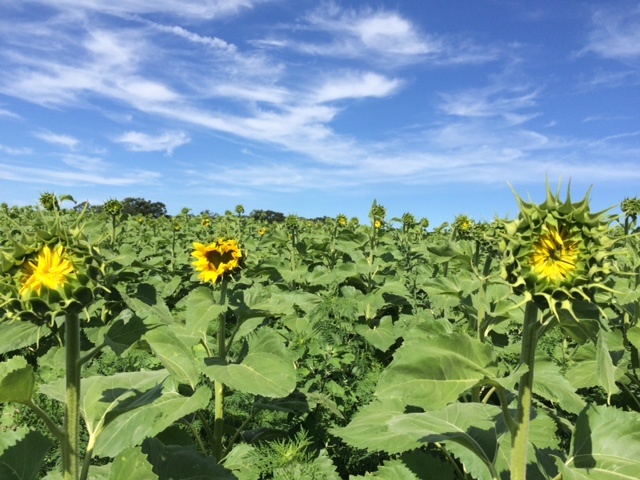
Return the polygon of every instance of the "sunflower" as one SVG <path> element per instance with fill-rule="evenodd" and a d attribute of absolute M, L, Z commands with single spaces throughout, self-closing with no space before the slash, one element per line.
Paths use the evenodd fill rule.
<path fill-rule="evenodd" d="M 554 194 L 547 185 L 547 200 L 540 204 L 529 203 L 515 195 L 521 209 L 517 219 L 510 221 L 503 221 L 501 227 L 503 231 L 499 245 L 503 255 L 502 275 L 519 294 L 528 293 L 542 310 L 550 308 L 555 317 L 559 317 L 558 308 L 566 310 L 576 317 L 572 306 L 578 302 L 595 303 L 595 292 L 611 291 L 611 272 L 615 271 L 615 263 L 612 259 L 615 240 L 611 235 L 611 223 L 614 217 L 605 211 L 594 213 L 590 210 L 588 193 L 581 201 L 573 202 L 568 190 L 565 201 L 561 199 L 559 191 Z"/>
<path fill-rule="evenodd" d="M 259 235 L 262 236 L 266 234 L 267 230 L 266 228 L 261 228 L 258 232 Z"/>
<path fill-rule="evenodd" d="M 59 245 L 55 250 L 50 249 L 49 246 L 44 246 L 38 255 L 37 261 L 29 260 L 23 268 L 24 276 L 22 280 L 23 285 L 20 290 L 20 295 L 27 294 L 34 290 L 39 296 L 43 286 L 49 289 L 55 290 L 68 282 L 68 276 L 74 272 L 74 267 L 70 260 L 65 258 L 63 245 Z"/>
<path fill-rule="evenodd" d="M 242 257 L 242 253 L 238 245 L 236 240 L 226 240 L 220 239 L 218 242 L 207 245 L 195 242 L 193 245 L 195 249 L 191 254 L 196 260 L 192 264 L 197 272 L 200 272 L 198 279 L 203 282 L 210 282 L 215 283 L 218 279 L 223 277 L 226 273 L 230 273 L 240 268 L 239 262 Z"/>
<path fill-rule="evenodd" d="M 534 244 L 532 253 L 530 259 L 530 263 L 533 273 L 540 279 L 546 282 L 550 285 L 558 285 L 571 280 L 576 270 L 579 253 L 578 243 L 569 237 L 567 230 L 563 228 L 559 230 L 553 227 L 548 227 L 546 232 L 542 234 Z"/>

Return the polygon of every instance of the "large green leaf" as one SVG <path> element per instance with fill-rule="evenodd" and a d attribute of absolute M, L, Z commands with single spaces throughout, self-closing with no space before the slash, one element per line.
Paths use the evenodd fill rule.
<path fill-rule="evenodd" d="M 355 331 L 362 336 L 373 346 L 385 353 L 395 342 L 396 338 L 393 323 L 390 316 L 384 316 L 380 321 L 379 325 L 372 327 L 366 324 L 359 324 L 355 326 Z"/>
<path fill-rule="evenodd" d="M 284 397 L 291 393 L 296 387 L 296 372 L 282 339 L 275 331 L 268 329 L 261 329 L 247 338 L 249 346 L 247 355 L 240 364 L 229 364 L 225 362 L 220 362 L 214 358 L 206 359 L 207 364 L 203 368 L 204 373 L 212 379 L 239 391 L 269 397 Z"/>
<path fill-rule="evenodd" d="M 189 384 L 194 390 L 199 378 L 200 372 L 192 351 L 177 337 L 169 326 L 165 325 L 160 326 L 145 333 L 144 337 L 154 354 L 174 377 L 178 382 Z"/>
<path fill-rule="evenodd" d="M 12 322 L 6 321 L 0 321 L 0 354 L 4 354 L 13 351 L 35 344 L 43 337 L 47 336 L 51 330 L 45 325 L 40 326 L 28 321 L 16 321 Z"/>
<path fill-rule="evenodd" d="M 181 395 L 171 380 L 166 370 L 121 373 L 107 377 L 97 376 L 83 379 L 81 391 L 80 409 L 89 435 L 96 440 L 94 454 L 101 456 L 114 457 L 124 449 L 138 445 L 146 438 L 154 436 L 182 417 L 207 406 L 211 393 L 207 387 L 198 388 L 190 397 Z M 41 392 L 59 401 L 64 402 L 64 381 L 60 380 L 41 387 Z"/>
<path fill-rule="evenodd" d="M 219 465 L 214 457 L 204 455 L 194 447 L 170 445 L 166 446 L 157 439 L 149 439 L 143 443 L 142 451 L 147 454 L 148 460 L 153 466 L 153 471 L 159 480 L 207 480 L 211 479 L 222 480 L 238 480 L 232 472 Z"/>
<path fill-rule="evenodd" d="M 126 285 L 118 286 L 117 289 L 125 301 L 128 307 L 141 317 L 145 318 L 150 315 L 154 315 L 164 323 L 171 325 L 174 321 L 170 311 L 163 299 L 154 286 L 147 283 L 139 283 L 135 294 L 129 295 L 126 291 Z"/>
<path fill-rule="evenodd" d="M 416 451 L 403 454 L 400 458 L 387 461 L 377 471 L 368 473 L 363 476 L 350 476 L 349 480 L 364 480 L 370 478 L 376 478 L 382 480 L 427 480 L 431 479 L 446 480 L 455 480 L 456 476 L 450 463 L 443 460 L 422 452 Z"/>
<path fill-rule="evenodd" d="M 380 399 L 398 399 L 406 405 L 418 406 L 428 410 L 439 409 L 456 400 L 460 395 L 486 378 L 492 378 L 498 375 L 497 359 L 490 345 L 484 344 L 469 336 L 461 333 L 455 333 L 450 335 L 424 336 L 415 335 L 405 341 L 395 354 L 392 363 L 383 371 L 375 392 Z"/>
<path fill-rule="evenodd" d="M 613 362 L 606 338 L 601 330 L 598 334 L 598 338 L 596 346 L 596 362 L 599 384 L 607 393 L 607 400 L 610 401 L 611 396 L 619 391 L 619 389 L 616 384 L 616 367 Z"/>
<path fill-rule="evenodd" d="M 372 451 L 384 451 L 391 454 L 399 453 L 418 448 L 421 444 L 415 437 L 396 429 L 390 430 L 387 422 L 401 414 L 404 406 L 397 400 L 376 401 L 361 408 L 346 427 L 330 429 L 330 433 L 339 437 L 351 446 Z"/>
<path fill-rule="evenodd" d="M 45 457 L 52 445 L 52 443 L 49 439 L 39 432 L 30 430 L 26 427 L 19 427 L 15 430 L 4 430 L 0 436 L 0 478 L 4 480 L 36 480 Z"/>
<path fill-rule="evenodd" d="M 584 408 L 585 404 L 584 400 L 579 395 L 575 393 L 575 389 L 560 371 L 560 369 L 550 357 L 542 355 L 538 355 L 535 360 L 535 370 L 533 391 L 544 398 L 559 405 L 564 410 L 571 413 L 577 414 Z"/>
<path fill-rule="evenodd" d="M 141 447 L 131 447 L 121 452 L 114 460 L 111 466 L 109 480 L 158 480 L 158 476 L 152 471 L 152 466 L 147 459 L 147 457 L 142 451 Z"/>
<path fill-rule="evenodd" d="M 140 340 L 146 332 L 153 328 L 157 328 L 160 324 L 151 322 L 143 319 L 129 310 L 124 310 L 106 329 L 104 336 L 104 341 L 117 355 L 121 355 L 129 348 Z"/>
<path fill-rule="evenodd" d="M 4 362 L 0 363 L 0 403 L 7 402 L 14 402 L 23 403 L 28 402 L 31 398 L 34 390 L 35 380 L 33 369 L 26 361 L 23 357 L 14 357 Z"/>
<path fill-rule="evenodd" d="M 211 323 L 216 321 L 219 317 L 228 307 L 227 305 L 222 305 L 214 299 L 212 288 L 206 287 L 198 287 L 190 293 L 186 300 L 186 333 L 197 340 L 206 338 L 207 330 Z"/>
<path fill-rule="evenodd" d="M 613 407 L 601 406 L 589 406 L 582 411 L 578 418 L 572 440 L 570 455 L 565 462 L 558 461 L 558 465 L 564 478 L 570 480 L 594 479 L 601 480 L 637 480 L 640 475 L 640 415 L 636 412 L 626 412 Z"/>
<path fill-rule="evenodd" d="M 489 474 L 494 467 L 494 463 L 497 456 L 500 438 L 504 433 L 497 422 L 501 415 L 501 409 L 496 406 L 479 403 L 454 403 L 441 410 L 417 413 L 399 414 L 386 421 L 390 432 L 412 438 L 421 443 L 450 443 L 457 444 L 463 448 L 454 451 L 465 466 L 466 470 L 475 473 L 482 473 L 481 478 L 491 478 Z M 485 466 L 484 470 L 478 460 Z"/>

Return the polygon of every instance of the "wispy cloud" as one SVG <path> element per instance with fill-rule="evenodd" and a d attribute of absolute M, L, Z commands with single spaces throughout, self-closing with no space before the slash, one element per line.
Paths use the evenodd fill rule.
<path fill-rule="evenodd" d="M 592 16 L 593 28 L 589 37 L 589 43 L 582 52 L 591 51 L 606 58 L 612 58 L 620 60 L 640 59 L 640 5 L 630 9 L 624 7 L 620 8 L 613 4 L 609 8 L 597 10 Z"/>
<path fill-rule="evenodd" d="M 536 112 L 527 111 L 536 105 L 537 91 L 525 86 L 513 86 L 497 84 L 488 87 L 468 89 L 455 93 L 441 93 L 442 102 L 440 106 L 441 110 L 449 115 L 471 118 L 486 117 L 502 117 L 512 125 L 523 123 L 538 115 Z"/>
<path fill-rule="evenodd" d="M 397 90 L 401 83 L 398 79 L 390 79 L 382 75 L 371 72 L 360 72 L 356 73 L 347 73 L 346 75 L 326 81 L 315 93 L 316 102 L 328 102 L 336 100 L 361 98 L 370 97 L 385 97 L 391 95 Z"/>
<path fill-rule="evenodd" d="M 80 141 L 72 136 L 61 134 L 57 134 L 50 132 L 37 132 L 33 135 L 41 140 L 51 144 L 62 146 L 67 148 L 73 150 L 79 145 Z"/>
<path fill-rule="evenodd" d="M 47 167 L 26 167 L 21 165 L 7 164 L 0 164 L 0 179 L 22 183 L 35 184 L 47 186 L 51 185 L 60 186 L 84 186 L 91 185 L 114 186 L 130 186 L 156 183 L 161 176 L 156 172 L 141 170 L 132 170 L 123 172 L 118 175 L 105 175 L 104 171 L 97 172 Z"/>
<path fill-rule="evenodd" d="M 190 138 L 186 133 L 181 131 L 169 132 L 165 132 L 159 135 L 151 135 L 140 132 L 133 131 L 129 131 L 116 138 L 115 141 L 124 145 L 128 150 L 138 152 L 143 152 L 166 151 L 167 155 L 172 155 L 173 151 L 180 146 L 190 142 Z"/>
<path fill-rule="evenodd" d="M 409 19 L 395 11 L 381 8 L 375 9 L 370 7 L 352 8 L 342 8 L 337 2 L 324 2 L 321 6 L 303 18 L 301 22 L 291 27 L 294 33 L 290 35 L 282 34 L 254 40 L 254 45 L 274 49 L 287 49 L 310 55 L 352 59 L 372 63 L 380 67 L 391 68 L 426 61 L 436 64 L 466 64 L 483 63 L 495 60 L 504 54 L 492 45 L 478 45 L 469 39 L 455 39 L 424 32 Z M 299 31 L 319 32 L 322 38 L 311 41 L 300 39 Z"/>
<path fill-rule="evenodd" d="M 11 111 L 6 109 L 0 108 L 0 117 L 18 118 L 22 118 L 19 115 Z"/>
<path fill-rule="evenodd" d="M 209 19 L 236 14 L 245 9 L 249 9 L 256 5 L 270 0 L 157 0 L 150 2 L 143 0 L 114 0 L 107 2 L 100 0 L 38 0 L 37 3 L 46 4 L 54 8 L 91 10 L 114 15 L 160 13 L 176 15 L 184 18 L 201 19 Z"/>
<path fill-rule="evenodd" d="M 29 147 L 24 147 L 18 148 L 5 146 L 0 144 L 0 152 L 3 152 L 10 155 L 28 155 L 32 153 L 33 153 L 33 149 Z"/>

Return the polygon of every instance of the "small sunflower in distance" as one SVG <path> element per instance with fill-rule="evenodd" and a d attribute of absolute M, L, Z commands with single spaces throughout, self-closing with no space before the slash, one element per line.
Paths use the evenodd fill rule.
<path fill-rule="evenodd" d="M 29 260 L 23 268 L 24 276 L 22 280 L 22 286 L 20 290 L 20 295 L 27 294 L 35 290 L 37 296 L 41 294 L 42 287 L 55 290 L 62 286 L 68 282 L 68 276 L 74 273 L 74 267 L 70 260 L 65 257 L 63 245 L 60 245 L 54 250 L 45 245 L 39 253 L 36 261 Z"/>
<path fill-rule="evenodd" d="M 193 245 L 195 250 L 191 253 L 196 260 L 192 264 L 197 272 L 199 272 L 198 279 L 202 282 L 207 282 L 216 283 L 219 278 L 223 278 L 225 274 L 229 274 L 240 268 L 240 261 L 242 257 L 242 252 L 238 245 L 236 240 L 228 240 L 220 239 L 218 242 L 207 245 L 195 242 Z"/>

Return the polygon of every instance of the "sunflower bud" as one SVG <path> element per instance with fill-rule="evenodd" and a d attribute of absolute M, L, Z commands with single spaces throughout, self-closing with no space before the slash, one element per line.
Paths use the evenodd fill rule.
<path fill-rule="evenodd" d="M 115 199 L 109 199 L 103 206 L 103 211 L 112 217 L 116 217 L 122 214 L 123 208 L 122 202 Z"/>
<path fill-rule="evenodd" d="M 541 309 L 549 307 L 557 318 L 557 306 L 561 304 L 571 312 L 571 302 L 576 299 L 591 301 L 596 289 L 606 288 L 604 283 L 613 266 L 609 260 L 614 239 L 609 235 L 612 216 L 604 212 L 590 213 L 588 194 L 582 201 L 572 203 L 569 191 L 564 202 L 560 200 L 559 193 L 553 194 L 547 185 L 547 200 L 539 205 L 526 202 L 516 194 L 520 210 L 518 218 L 509 222 L 504 222 L 504 233 L 500 242 L 500 249 L 503 255 L 502 274 L 518 293 L 528 292 Z"/>

